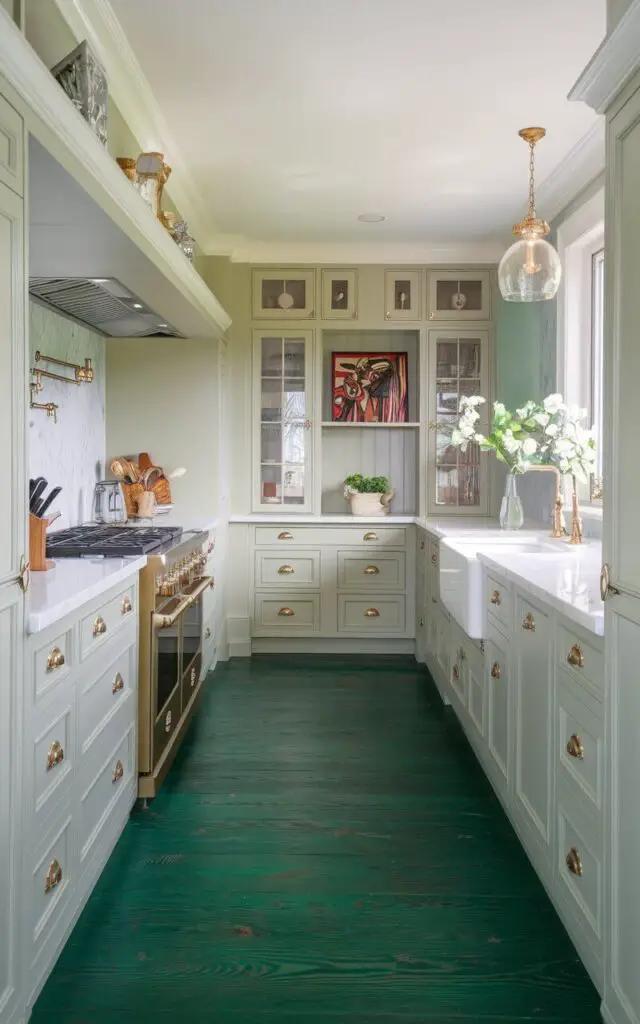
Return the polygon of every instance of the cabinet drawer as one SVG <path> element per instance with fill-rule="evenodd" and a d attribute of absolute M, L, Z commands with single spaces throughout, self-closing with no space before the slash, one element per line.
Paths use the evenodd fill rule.
<path fill-rule="evenodd" d="M 604 660 L 603 651 L 593 643 L 585 639 L 583 634 L 559 624 L 557 636 L 557 653 L 558 663 L 586 688 L 601 699 L 603 694 L 604 680 Z"/>
<path fill-rule="evenodd" d="M 281 546 L 285 549 L 297 545 L 311 547 L 319 545 L 331 545 L 349 547 L 363 545 L 372 547 L 382 544 L 402 548 L 406 547 L 407 537 L 407 527 L 362 524 L 353 526 L 306 526 L 288 525 L 260 526 L 255 528 L 255 546 Z"/>
<path fill-rule="evenodd" d="M 135 584 L 130 584 L 80 620 L 80 661 L 84 660 L 96 649 L 110 639 L 114 633 L 127 623 L 135 619 L 137 613 Z"/>
<path fill-rule="evenodd" d="M 604 772 L 603 721 L 580 698 L 580 688 L 563 669 L 558 674 L 556 703 L 557 719 L 558 786 L 571 786 L 575 798 L 585 797 L 591 810 L 601 813 L 603 806 L 603 778 Z"/>
<path fill-rule="evenodd" d="M 596 941 L 600 941 L 602 922 L 602 856 L 600 838 L 584 827 L 575 825 L 565 807 L 559 800 L 558 811 L 558 872 L 564 894 L 568 899 L 571 911 L 588 930 Z"/>
<path fill-rule="evenodd" d="M 509 632 L 511 625 L 511 593 L 510 586 L 502 579 L 487 572 L 485 579 L 485 596 L 486 606 L 489 617 L 501 626 L 505 632 Z"/>
<path fill-rule="evenodd" d="M 23 133 L 23 120 L 19 113 L 0 95 L 0 181 L 20 195 L 24 193 L 23 166 L 23 154 L 24 150 Z"/>
<path fill-rule="evenodd" d="M 320 590 L 320 552 L 296 550 L 294 554 L 279 550 L 275 552 L 255 551 L 255 587 L 260 588 L 278 588 L 293 589 L 302 588 Z"/>
<path fill-rule="evenodd" d="M 54 838 L 47 843 L 45 851 L 37 855 L 31 876 L 29 898 L 21 902 L 30 917 L 30 961 L 34 962 L 40 954 L 50 934 L 67 907 L 73 888 L 73 854 L 72 837 L 73 833 L 71 817 L 67 817 L 60 828 L 56 832 Z"/>
<path fill-rule="evenodd" d="M 510 667 L 509 647 L 498 631 L 493 630 L 485 645 L 485 680 L 487 692 L 487 730 L 488 750 L 494 764 L 506 782 L 510 782 L 512 755 L 511 749 L 512 739 L 511 688 L 509 684 Z"/>
<path fill-rule="evenodd" d="M 60 800 L 68 796 L 72 782 L 74 742 L 73 735 L 73 705 L 68 702 L 63 708 L 56 711 L 55 715 L 38 734 L 33 742 L 33 776 L 35 820 L 39 827 L 59 805 Z"/>
<path fill-rule="evenodd" d="M 338 633 L 404 633 L 406 629 L 406 600 L 404 595 L 391 596 L 369 595 L 348 595 L 340 594 L 338 598 Z"/>
<path fill-rule="evenodd" d="M 370 558 L 364 553 L 338 551 L 338 587 L 342 589 L 369 590 L 404 590 L 406 583 L 406 556 L 404 551 L 377 553 Z"/>
<path fill-rule="evenodd" d="M 115 657 L 105 669 L 95 678 L 89 680 L 82 690 L 79 705 L 79 742 L 81 754 L 86 755 L 96 739 L 127 698 L 136 688 L 138 666 L 136 645 L 131 645 Z"/>
<path fill-rule="evenodd" d="M 255 601 L 253 629 L 254 634 L 280 635 L 311 634 L 320 632 L 320 596 L 315 594 L 306 596 L 286 594 L 256 594 Z"/>
<path fill-rule="evenodd" d="M 114 807 L 121 795 L 133 778 L 135 754 L 135 723 L 130 723 L 125 734 L 115 741 L 109 752 L 104 758 L 98 759 L 98 765 L 93 770 L 81 796 L 78 821 L 80 852 L 80 864 L 82 865 L 90 854 L 103 828 L 108 822 Z"/>
<path fill-rule="evenodd" d="M 38 701 L 54 687 L 68 676 L 75 664 L 74 630 L 70 628 L 37 647 L 33 655 L 34 691 L 34 703 Z"/>

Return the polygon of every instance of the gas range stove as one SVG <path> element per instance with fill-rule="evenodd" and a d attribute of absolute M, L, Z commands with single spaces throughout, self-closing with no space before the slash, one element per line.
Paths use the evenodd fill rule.
<path fill-rule="evenodd" d="M 129 557 L 150 553 L 159 554 L 169 551 L 182 541 L 182 527 L 173 526 L 153 527 L 121 525 L 85 525 L 52 532 L 47 535 L 47 556 L 54 558 L 110 557 L 114 558 Z"/>

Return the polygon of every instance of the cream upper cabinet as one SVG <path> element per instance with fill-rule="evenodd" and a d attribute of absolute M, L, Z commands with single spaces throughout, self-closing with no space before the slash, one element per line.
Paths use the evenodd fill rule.
<path fill-rule="evenodd" d="M 310 512 L 312 503 L 312 469 L 313 333 L 309 331 L 274 331 L 254 331 L 253 360 L 254 455 L 254 511 L 271 511 Z"/>
<path fill-rule="evenodd" d="M 440 514 L 451 511 L 457 514 L 488 514 L 487 459 L 475 444 L 471 444 L 464 453 L 450 443 L 452 432 L 458 419 L 460 398 L 464 396 L 479 395 L 489 398 L 489 330 L 434 329 L 428 331 L 429 432 L 427 470 L 428 475 L 427 486 L 429 514 Z M 486 430 L 486 424 L 481 419 L 478 430 Z M 486 417 L 489 402 L 480 410 Z"/>
<path fill-rule="evenodd" d="M 392 321 L 416 321 L 421 319 L 421 309 L 422 273 L 418 271 L 396 270 L 387 270 L 385 274 L 385 319 Z"/>
<path fill-rule="evenodd" d="M 491 319 L 490 286 L 490 271 L 434 271 L 427 274 L 428 284 L 427 288 L 428 304 L 427 316 L 430 321 L 448 320 L 463 321 L 482 321 Z"/>
<path fill-rule="evenodd" d="M 23 195 L 23 154 L 24 150 L 23 141 L 23 121 L 18 112 L 0 95 L 0 181 L 9 187 L 19 195 Z"/>
<path fill-rule="evenodd" d="M 314 318 L 316 314 L 315 301 L 315 270 L 277 269 L 253 269 L 252 274 L 252 311 L 254 319 L 302 320 Z"/>

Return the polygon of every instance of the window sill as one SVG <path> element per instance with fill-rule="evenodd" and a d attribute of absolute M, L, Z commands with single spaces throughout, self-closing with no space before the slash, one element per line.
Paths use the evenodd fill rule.
<path fill-rule="evenodd" d="M 602 521 L 603 519 L 603 508 L 602 504 L 583 504 L 581 503 L 579 507 L 581 518 Z"/>

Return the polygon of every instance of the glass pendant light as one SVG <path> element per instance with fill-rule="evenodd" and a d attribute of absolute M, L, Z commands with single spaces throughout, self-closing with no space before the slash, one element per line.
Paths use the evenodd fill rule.
<path fill-rule="evenodd" d="M 500 262 L 498 272 L 499 287 L 504 300 L 516 302 L 532 302 L 555 298 L 560 283 L 562 271 L 560 259 L 554 247 L 544 239 L 550 232 L 549 224 L 536 216 L 534 179 L 534 150 L 536 143 L 546 135 L 545 129 L 536 127 L 522 129 L 519 134 L 530 146 L 530 172 L 529 205 L 526 217 L 513 227 L 513 234 L 519 238 L 505 253 Z"/>

